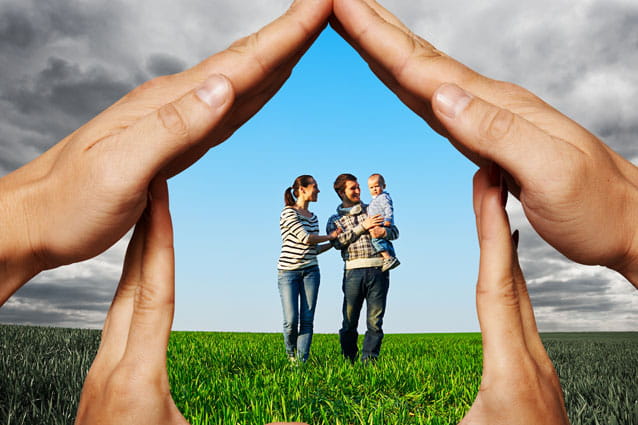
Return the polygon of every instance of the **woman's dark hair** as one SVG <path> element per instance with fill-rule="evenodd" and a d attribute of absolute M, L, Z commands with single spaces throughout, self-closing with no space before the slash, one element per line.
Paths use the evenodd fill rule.
<path fill-rule="evenodd" d="M 315 179 L 310 175 L 302 175 L 297 177 L 294 181 L 293 185 L 289 187 L 285 190 L 284 197 L 284 201 L 286 206 L 294 206 L 299 195 L 299 187 L 306 187 L 314 182 Z"/>

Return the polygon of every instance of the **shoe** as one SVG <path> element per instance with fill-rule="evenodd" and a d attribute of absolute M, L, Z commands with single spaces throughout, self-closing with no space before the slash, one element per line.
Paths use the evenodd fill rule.
<path fill-rule="evenodd" d="M 361 359 L 362 364 L 368 366 L 372 366 L 376 365 L 377 361 L 377 357 L 373 356 L 369 356 Z"/>
<path fill-rule="evenodd" d="M 395 268 L 400 265 L 400 261 L 395 257 L 391 257 L 383 260 L 383 264 L 380 271 L 384 272 Z"/>

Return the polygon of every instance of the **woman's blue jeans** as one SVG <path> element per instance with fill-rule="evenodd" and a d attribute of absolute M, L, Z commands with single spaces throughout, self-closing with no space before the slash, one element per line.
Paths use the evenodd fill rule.
<path fill-rule="evenodd" d="M 296 356 L 303 361 L 306 361 L 309 355 L 312 340 L 314 316 L 320 282 L 319 266 L 312 266 L 307 268 L 296 270 L 278 270 L 278 285 L 281 299 L 283 314 L 283 333 L 286 351 L 289 356 Z"/>

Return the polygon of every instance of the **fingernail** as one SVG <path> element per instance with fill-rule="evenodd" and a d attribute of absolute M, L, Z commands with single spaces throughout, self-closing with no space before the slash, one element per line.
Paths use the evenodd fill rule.
<path fill-rule="evenodd" d="M 230 87 L 228 80 L 220 75 L 216 74 L 208 78 L 196 91 L 196 95 L 205 103 L 214 108 L 218 107 L 224 104 L 228 98 Z"/>
<path fill-rule="evenodd" d="M 519 249 L 518 248 L 519 238 L 519 231 L 517 228 L 512 234 L 512 239 L 515 250 Z"/>
<path fill-rule="evenodd" d="M 459 87 L 453 84 L 445 84 L 438 89 L 435 96 L 436 106 L 442 114 L 449 118 L 453 119 L 466 108 L 473 97 L 468 93 Z"/>

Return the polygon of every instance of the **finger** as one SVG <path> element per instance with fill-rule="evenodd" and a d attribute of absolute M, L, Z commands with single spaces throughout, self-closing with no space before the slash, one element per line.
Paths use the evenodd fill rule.
<path fill-rule="evenodd" d="M 122 358 L 126 347 L 133 310 L 135 292 L 140 278 L 141 270 L 141 260 L 144 247 L 144 242 L 146 238 L 148 210 L 139 219 L 127 249 L 121 278 L 105 320 L 99 349 L 94 362 L 94 367 L 99 364 L 102 369 L 112 370 Z"/>
<path fill-rule="evenodd" d="M 155 179 L 151 186 L 150 216 L 148 230 L 146 234 L 143 254 L 141 260 L 141 277 L 135 295 L 134 306 L 125 356 L 129 356 L 136 362 L 142 361 L 146 364 L 163 369 L 165 368 L 166 353 L 173 318 L 174 304 L 174 257 L 172 228 L 168 200 L 168 190 L 165 180 Z"/>
<path fill-rule="evenodd" d="M 477 286 L 477 310 L 483 338 L 484 356 L 484 369 L 489 372 L 492 367 L 502 367 L 505 363 L 517 360 L 525 347 L 525 343 L 521 319 L 520 305 L 512 273 L 512 244 L 508 220 L 501 199 L 501 188 L 495 184 L 485 190 L 480 209 L 480 244 L 481 248 L 479 276 Z"/>
<path fill-rule="evenodd" d="M 488 173 L 486 168 L 482 167 L 475 173 L 473 180 L 473 208 L 475 216 L 476 229 L 479 242 L 480 242 L 481 238 L 480 213 L 481 209 L 481 205 L 484 197 L 486 193 L 490 186 L 488 178 Z"/>
<path fill-rule="evenodd" d="M 517 251 L 513 249 L 512 271 L 519 300 L 525 343 L 532 357 L 538 365 L 543 365 L 551 367 L 552 372 L 554 369 L 540 337 L 537 327 L 535 317 L 526 282 L 521 269 L 518 257 Z"/>
<path fill-rule="evenodd" d="M 381 17 L 385 21 L 395 26 L 401 30 L 405 32 L 410 33 L 411 31 L 404 23 L 393 14 L 386 9 L 380 4 L 376 1 L 372 0 L 363 0 L 365 4 Z"/>
<path fill-rule="evenodd" d="M 473 178 L 473 208 L 475 216 L 477 233 L 480 243 L 481 237 L 481 213 L 481 206 L 484 198 L 490 187 L 495 187 L 500 184 L 501 178 L 500 167 L 494 163 L 490 163 L 487 167 L 480 168 L 475 174 Z"/>
<path fill-rule="evenodd" d="M 202 75 L 207 75 L 213 72 L 222 72 L 230 77 L 239 94 L 256 86 L 260 86 L 262 80 L 274 73 L 284 64 L 289 65 L 288 61 L 292 58 L 300 59 L 299 51 L 310 46 L 308 42 L 312 40 L 320 33 L 332 11 L 332 2 L 328 0 L 296 0 L 284 14 L 257 32 L 234 43 L 226 50 L 204 61 L 187 74 Z"/>
<path fill-rule="evenodd" d="M 290 72 L 273 75 L 265 81 L 263 89 L 257 93 L 247 93 L 243 94 L 241 99 L 236 99 L 232 108 L 226 115 L 225 119 L 211 131 L 206 140 L 194 146 L 178 156 L 161 172 L 167 178 L 171 177 L 192 164 L 206 153 L 209 149 L 226 140 L 249 119 L 257 113 L 266 102 L 269 99 L 276 93 L 288 77 Z"/>
<path fill-rule="evenodd" d="M 558 140 L 517 114 L 489 103 L 452 84 L 444 84 L 438 89 L 433 101 L 434 111 L 451 136 L 468 149 L 482 157 L 497 163 L 510 174 L 519 185 L 525 182 L 537 181 L 543 177 L 548 163 L 554 163 L 562 158 L 570 158 L 583 153 L 580 149 L 562 140 Z"/>
<path fill-rule="evenodd" d="M 188 93 L 176 101 L 163 106 L 124 131 L 110 138 L 100 141 L 90 148 L 89 153 L 97 156 L 96 163 L 108 164 L 111 170 L 104 175 L 114 174 L 119 179 L 138 183 L 141 186 L 146 186 L 153 177 L 171 160 L 197 144 L 218 125 L 230 108 L 234 99 L 232 87 L 228 79 L 220 75 L 212 75 L 202 86 Z"/>

